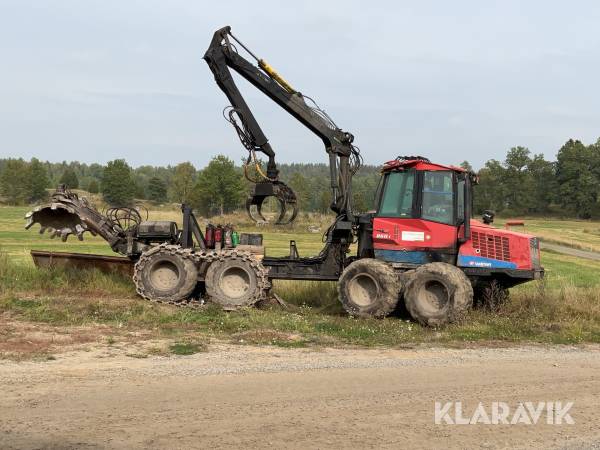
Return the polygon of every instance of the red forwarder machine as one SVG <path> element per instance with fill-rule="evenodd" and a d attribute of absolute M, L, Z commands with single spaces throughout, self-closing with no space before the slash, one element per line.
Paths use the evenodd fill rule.
<path fill-rule="evenodd" d="M 235 248 L 211 250 L 190 208 L 183 206 L 183 226 L 180 230 L 175 222 L 143 220 L 134 208 L 119 208 L 120 214 L 102 215 L 85 200 L 63 188 L 54 193 L 51 205 L 37 208 L 27 215 L 29 229 L 35 222 L 64 240 L 72 233 L 81 239 L 85 231 L 102 236 L 114 250 L 135 262 L 133 279 L 139 294 L 149 300 L 184 306 L 199 306 L 202 299 L 216 303 L 229 310 L 252 305 L 268 297 L 271 281 L 279 279 L 337 281 L 340 301 L 349 314 L 362 317 L 384 317 L 403 304 L 414 319 L 425 325 L 438 326 L 454 321 L 473 305 L 474 297 L 503 299 L 511 286 L 543 277 L 544 271 L 540 264 L 539 239 L 530 235 L 491 227 L 493 214 L 485 213 L 483 222 L 472 219 L 472 193 L 476 175 L 459 167 L 437 164 L 418 156 L 399 157 L 384 164 L 373 212 L 358 214 L 352 210 L 351 178 L 360 167 L 361 157 L 352 134 L 342 130 L 313 100 L 297 91 L 263 60 L 256 57 L 226 27 L 216 31 L 204 58 L 231 104 L 224 112 L 249 154 L 244 172 L 255 184 L 246 204 L 250 216 L 256 220 L 264 220 L 261 209 L 265 198 L 274 197 L 280 206 L 277 224 L 286 224 L 294 220 L 298 211 L 295 193 L 279 179 L 274 151 L 234 82 L 230 69 L 235 71 L 322 139 L 329 157 L 332 209 L 337 216 L 326 232 L 322 251 L 315 257 L 300 257 L 292 240 L 289 257 L 258 257 Z M 268 159 L 265 172 L 260 166 L 255 152 L 263 153 Z M 241 56 L 235 43 L 255 59 L 255 64 Z M 258 178 L 248 176 L 253 165 Z M 349 254 L 353 243 L 357 244 L 355 254 Z"/>

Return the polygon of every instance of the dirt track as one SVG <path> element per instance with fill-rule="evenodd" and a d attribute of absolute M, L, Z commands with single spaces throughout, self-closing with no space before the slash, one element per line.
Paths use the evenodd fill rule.
<path fill-rule="evenodd" d="M 232 447 L 313 448 L 533 448 L 599 448 L 600 438 L 600 357 L 600 347 L 577 348 L 447 349 L 370 350 L 291 350 L 238 346 L 212 345 L 209 352 L 186 357 L 156 357 L 137 359 L 125 356 L 125 350 L 102 349 L 60 355 L 55 362 L 0 362 L 0 448 L 199 448 Z M 434 425 L 434 401 L 461 400 L 470 411 L 480 402 L 503 401 L 514 407 L 520 401 L 575 401 L 570 413 L 576 424 L 570 425 L 483 425 Z"/>

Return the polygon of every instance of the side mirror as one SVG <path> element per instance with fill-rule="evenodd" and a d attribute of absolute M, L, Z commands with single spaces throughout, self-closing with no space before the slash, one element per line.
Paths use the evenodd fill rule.
<path fill-rule="evenodd" d="M 493 223 L 495 215 L 495 212 L 490 210 L 484 210 L 482 217 L 484 224 L 488 224 L 488 225 Z"/>

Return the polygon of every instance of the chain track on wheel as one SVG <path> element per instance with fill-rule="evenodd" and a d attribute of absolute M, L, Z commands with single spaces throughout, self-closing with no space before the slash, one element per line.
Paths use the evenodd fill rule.
<path fill-rule="evenodd" d="M 168 244 L 161 244 L 143 253 L 134 267 L 134 271 L 133 280 L 136 287 L 136 291 L 141 297 L 154 303 L 164 304 L 197 309 L 203 306 L 203 302 L 190 298 L 177 301 L 173 301 L 162 298 L 153 298 L 146 294 L 145 290 L 139 275 L 151 256 L 156 253 L 165 250 L 172 254 L 192 261 L 198 266 L 203 263 L 210 263 L 216 260 L 223 260 L 230 256 L 235 256 L 247 260 L 254 269 L 257 276 L 257 282 L 259 295 L 254 303 L 266 299 L 271 284 L 268 278 L 268 270 L 249 252 L 232 249 L 219 251 L 203 250 L 196 251 L 176 245 Z"/>

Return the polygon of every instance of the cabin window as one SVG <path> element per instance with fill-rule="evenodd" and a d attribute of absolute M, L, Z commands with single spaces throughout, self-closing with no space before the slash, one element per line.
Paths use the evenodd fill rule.
<path fill-rule="evenodd" d="M 421 215 L 422 219 L 429 220 L 446 224 L 454 224 L 453 197 L 453 174 L 449 171 L 425 171 L 423 177 L 422 208 Z"/>

